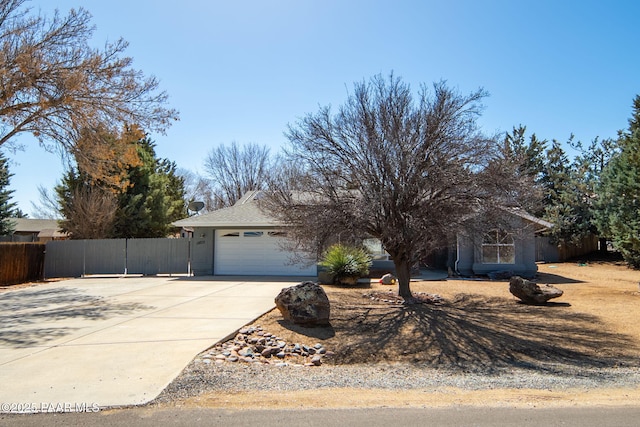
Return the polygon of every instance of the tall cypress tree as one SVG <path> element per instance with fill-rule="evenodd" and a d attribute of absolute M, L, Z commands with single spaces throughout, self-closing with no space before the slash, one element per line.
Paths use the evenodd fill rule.
<path fill-rule="evenodd" d="M 610 236 L 614 245 L 621 253 L 628 264 L 635 268 L 640 268 L 640 95 L 636 95 L 633 104 L 633 114 L 629 121 L 629 127 L 627 131 L 620 132 L 618 140 L 619 153 L 612 158 L 604 169 L 600 184 L 597 189 L 597 195 L 595 221 L 601 232 Z"/>
<path fill-rule="evenodd" d="M 8 235 L 12 233 L 14 229 L 14 225 L 11 219 L 15 214 L 16 203 L 10 201 L 13 190 L 9 190 L 8 187 L 10 183 L 10 178 L 14 175 L 9 172 L 8 161 L 0 150 L 0 235 Z"/>
<path fill-rule="evenodd" d="M 138 142 L 138 155 L 141 161 L 141 165 L 130 168 L 128 172 L 129 187 L 119 197 L 119 207 L 117 212 L 114 230 L 114 237 L 132 238 L 139 237 L 165 237 L 169 231 L 171 222 L 186 217 L 186 208 L 184 198 L 184 180 L 176 174 L 176 165 L 172 162 L 157 159 L 155 151 L 155 145 L 149 138 L 144 138 Z"/>

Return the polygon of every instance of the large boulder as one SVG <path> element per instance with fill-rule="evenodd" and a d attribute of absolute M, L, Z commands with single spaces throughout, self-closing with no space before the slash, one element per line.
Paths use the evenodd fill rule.
<path fill-rule="evenodd" d="M 540 285 L 528 280 L 522 278 L 518 276 L 513 276 L 510 280 L 510 285 L 509 289 L 511 293 L 525 303 L 530 304 L 543 304 L 551 299 L 559 297 L 563 295 L 563 291 L 548 284 Z"/>
<path fill-rule="evenodd" d="M 275 299 L 275 304 L 285 319 L 301 325 L 310 326 L 329 325 L 330 309 L 330 304 L 327 296 L 323 289 L 319 284 L 312 282 L 303 282 L 303 283 L 283 289 Z"/>

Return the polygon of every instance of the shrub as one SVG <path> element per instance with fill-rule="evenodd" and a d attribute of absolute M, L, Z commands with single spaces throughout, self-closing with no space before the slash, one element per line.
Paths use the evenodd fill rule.
<path fill-rule="evenodd" d="M 365 249 L 361 248 L 337 244 L 330 247 L 325 253 L 319 263 L 320 266 L 325 268 L 326 270 L 333 278 L 334 283 L 345 283 L 345 279 L 362 277 L 368 275 L 371 262 L 371 256 Z"/>

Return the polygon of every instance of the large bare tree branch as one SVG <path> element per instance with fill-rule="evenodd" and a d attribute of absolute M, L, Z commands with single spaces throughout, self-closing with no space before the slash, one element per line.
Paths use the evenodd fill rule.
<path fill-rule="evenodd" d="M 447 244 L 447 238 L 455 234 L 471 216 L 500 205 L 505 199 L 496 190 L 504 191 L 508 183 L 497 186 L 488 170 L 499 158 L 499 145 L 497 139 L 481 133 L 476 122 L 482 109 L 481 101 L 487 95 L 482 89 L 463 96 L 441 82 L 435 83 L 432 88 L 422 85 L 415 98 L 409 86 L 392 75 L 388 79 L 381 76 L 357 84 L 345 103 L 335 113 L 328 107 L 324 107 L 314 114 L 308 114 L 289 128 L 286 134 L 290 142 L 287 152 L 288 162 L 300 168 L 295 175 L 272 180 L 270 196 L 263 205 L 283 223 L 292 225 L 289 234 L 299 247 L 317 253 L 339 236 L 342 241 L 363 239 L 368 236 L 378 238 L 394 260 L 402 297 L 410 298 L 409 279 L 410 268 L 427 254 Z"/>
<path fill-rule="evenodd" d="M 81 131 L 106 127 L 116 132 L 126 125 L 135 124 L 147 131 L 164 131 L 178 116 L 176 111 L 166 107 L 168 95 L 159 90 L 159 82 L 154 76 L 146 77 L 141 71 L 131 68 L 132 59 L 123 55 L 128 45 L 123 39 L 105 45 L 103 49 L 95 49 L 88 45 L 95 29 L 91 24 L 91 15 L 84 9 L 72 10 L 65 16 L 57 12 L 50 18 L 30 14 L 30 10 L 21 8 L 25 0 L 0 0 L 0 145 L 8 143 L 19 133 L 32 133 L 42 144 L 52 143 L 67 152 L 73 152 Z"/>

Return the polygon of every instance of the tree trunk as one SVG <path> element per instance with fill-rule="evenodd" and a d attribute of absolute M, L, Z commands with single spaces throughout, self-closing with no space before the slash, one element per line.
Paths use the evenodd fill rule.
<path fill-rule="evenodd" d="M 398 290 L 399 296 L 403 298 L 405 302 L 409 302 L 413 299 L 410 287 L 410 275 L 411 277 L 410 265 L 406 259 L 398 259 L 394 258 L 394 264 L 398 281 Z"/>

